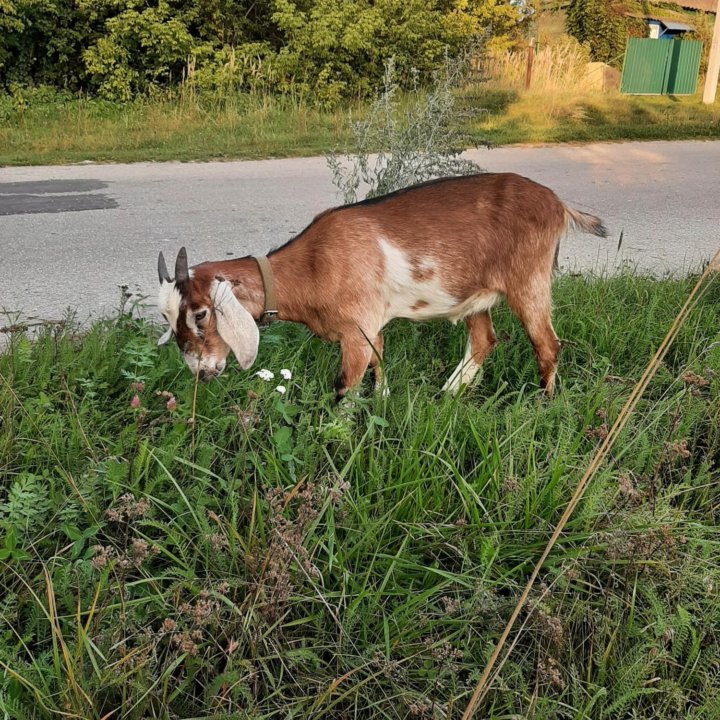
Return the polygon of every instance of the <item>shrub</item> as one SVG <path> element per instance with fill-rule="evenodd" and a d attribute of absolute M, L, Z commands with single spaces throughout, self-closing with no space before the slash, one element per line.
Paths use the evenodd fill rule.
<path fill-rule="evenodd" d="M 644 34 L 644 22 L 621 14 L 621 7 L 617 0 L 570 0 L 567 10 L 567 31 L 590 49 L 591 59 L 618 65 L 624 52 L 629 35 Z"/>
<path fill-rule="evenodd" d="M 367 187 L 367 197 L 374 197 L 439 176 L 472 174 L 482 171 L 476 163 L 461 157 L 462 150 L 472 142 L 459 129 L 467 114 L 459 105 L 457 89 L 468 67 L 469 54 L 462 59 L 453 61 L 446 57 L 442 71 L 436 73 L 432 84 L 425 92 L 416 84 L 409 94 L 400 96 L 395 74 L 395 64 L 391 61 L 386 67 L 383 91 L 373 103 L 366 119 L 352 124 L 353 149 L 344 162 L 333 152 L 326 157 L 333 175 L 333 182 L 346 203 L 355 202 L 360 185 Z"/>
<path fill-rule="evenodd" d="M 187 75 L 187 86 L 198 90 L 224 94 L 236 92 L 269 93 L 277 90 L 277 64 L 275 54 L 268 43 L 246 43 L 237 48 L 226 46 L 216 50 L 209 42 L 194 49 L 186 69 Z"/>
<path fill-rule="evenodd" d="M 193 44 L 193 39 L 182 19 L 173 15 L 169 5 L 161 0 L 156 7 L 147 7 L 141 10 L 132 7 L 105 22 L 106 34 L 98 39 L 84 54 L 87 70 L 97 85 L 101 95 L 109 98 L 126 100 L 156 84 L 169 82 L 175 70 L 176 78 L 180 74 L 186 58 Z"/>
<path fill-rule="evenodd" d="M 113 99 L 126 99 L 158 86 L 177 85 L 189 71 L 197 74 L 195 85 L 245 90 L 248 84 L 267 91 L 297 93 L 331 105 L 343 97 L 365 95 L 381 81 L 385 62 L 394 55 L 400 83 L 411 83 L 413 67 L 425 81 L 441 63 L 444 53 L 457 54 L 471 40 L 489 30 L 495 44 L 505 45 L 521 31 L 526 8 L 484 0 L 260 0 L 250 6 L 225 0 L 171 0 L 0 0 L 0 83 L 46 84 L 78 90 L 90 90 Z"/>

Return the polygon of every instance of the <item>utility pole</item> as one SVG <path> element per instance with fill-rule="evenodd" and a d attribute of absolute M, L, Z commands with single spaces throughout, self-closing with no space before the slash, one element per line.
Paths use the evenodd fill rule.
<path fill-rule="evenodd" d="M 713 36 L 710 52 L 703 97 L 703 103 L 708 104 L 714 104 L 720 73 L 720 0 L 717 1 L 716 12 Z"/>

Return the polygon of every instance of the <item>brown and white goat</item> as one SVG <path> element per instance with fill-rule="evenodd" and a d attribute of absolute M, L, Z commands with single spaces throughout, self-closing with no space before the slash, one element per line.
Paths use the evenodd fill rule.
<path fill-rule="evenodd" d="M 174 280 L 170 278 L 161 252 L 158 267 L 160 282 L 159 307 L 170 327 L 161 340 L 166 342 L 173 333 L 190 369 L 204 379 L 219 375 L 225 369 L 228 352 L 232 350 L 243 370 L 251 367 L 258 353 L 259 335 L 256 323 L 266 313 L 266 285 L 274 283 L 278 319 L 303 323 L 319 337 L 341 343 L 342 367 L 336 385 L 338 399 L 360 381 L 369 365 L 373 368 L 377 386 L 382 382 L 383 327 L 394 318 L 464 320 L 469 334 L 464 357 L 443 388 L 453 393 L 472 380 L 496 341 L 489 309 L 503 296 L 521 321 L 533 345 L 543 386 L 552 395 L 559 344 L 551 323 L 551 277 L 561 237 L 569 225 L 602 237 L 607 234 L 600 219 L 565 206 L 551 190 L 517 174 L 485 174 L 434 180 L 380 197 L 325 211 L 290 242 L 269 254 L 270 279 L 261 273 L 259 261 L 252 257 L 204 263 L 189 269 L 184 247 L 177 257 Z"/>

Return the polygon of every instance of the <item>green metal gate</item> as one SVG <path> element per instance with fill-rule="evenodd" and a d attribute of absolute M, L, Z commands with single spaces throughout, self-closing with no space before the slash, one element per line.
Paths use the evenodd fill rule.
<path fill-rule="evenodd" d="M 631 94 L 692 94 L 696 92 L 701 56 L 702 42 L 693 40 L 667 40 L 631 38 L 628 42 L 621 80 L 621 92 Z"/>

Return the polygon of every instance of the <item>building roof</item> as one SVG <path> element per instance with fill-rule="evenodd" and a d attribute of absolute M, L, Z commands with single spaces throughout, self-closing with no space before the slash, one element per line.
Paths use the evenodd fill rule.
<path fill-rule="evenodd" d="M 676 31 L 682 31 L 689 32 L 694 30 L 694 28 L 687 24 L 679 22 L 670 21 L 652 17 L 647 17 L 648 22 L 656 22 L 662 24 L 667 30 Z"/>

